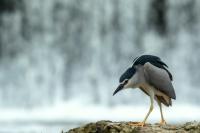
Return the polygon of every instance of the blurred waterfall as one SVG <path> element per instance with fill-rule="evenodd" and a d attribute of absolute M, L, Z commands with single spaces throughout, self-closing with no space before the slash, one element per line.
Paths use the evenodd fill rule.
<path fill-rule="evenodd" d="M 84 103 L 93 103 L 107 105 L 111 105 L 123 103 L 134 104 L 140 103 L 137 97 L 143 96 L 142 92 L 134 91 L 131 93 L 122 92 L 116 97 L 112 97 L 112 93 L 118 83 L 118 79 L 120 75 L 127 67 L 131 65 L 133 58 L 141 54 L 154 54 L 160 56 L 169 66 L 170 71 L 174 74 L 174 84 L 177 94 L 177 103 L 181 103 L 185 102 L 195 104 L 200 104 L 199 95 L 200 91 L 199 86 L 200 73 L 199 68 L 200 54 L 200 19 L 199 15 L 200 9 L 200 2 L 197 0 L 165 0 L 158 2 L 160 0 L 139 0 L 83 0 L 27 0 L 29 1 L 21 0 L 16 1 L 12 0 L 1 0 L 0 5 L 0 107 L 24 107 L 28 108 L 44 106 L 52 106 L 58 103 L 67 102 L 71 100 L 77 100 Z M 180 99 L 183 97 L 191 97 L 188 99 Z"/>

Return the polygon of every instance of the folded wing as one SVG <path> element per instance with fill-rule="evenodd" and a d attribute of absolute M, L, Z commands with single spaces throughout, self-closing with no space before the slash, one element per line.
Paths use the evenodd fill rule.
<path fill-rule="evenodd" d="M 174 89 L 172 84 L 171 81 L 170 77 L 167 71 L 166 70 L 155 66 L 148 62 L 144 64 L 144 71 L 145 77 L 148 82 L 151 85 L 155 87 L 155 89 L 157 89 L 162 92 L 168 96 L 173 99 L 176 99 L 176 97 Z"/>

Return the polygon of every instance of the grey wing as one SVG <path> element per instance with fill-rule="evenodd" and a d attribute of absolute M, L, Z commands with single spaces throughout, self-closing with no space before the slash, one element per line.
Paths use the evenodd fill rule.
<path fill-rule="evenodd" d="M 174 89 L 169 76 L 167 72 L 166 71 L 166 70 L 159 68 L 155 66 L 148 62 L 144 64 L 144 72 L 145 78 L 149 83 L 149 84 L 153 86 L 157 89 L 165 94 L 171 98 L 176 99 L 176 97 Z"/>

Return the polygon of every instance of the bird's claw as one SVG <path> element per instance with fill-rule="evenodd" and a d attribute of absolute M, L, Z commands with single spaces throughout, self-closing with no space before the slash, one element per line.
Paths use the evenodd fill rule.
<path fill-rule="evenodd" d="M 128 124 L 132 126 L 143 127 L 145 126 L 145 123 L 143 122 L 129 122 Z"/>
<path fill-rule="evenodd" d="M 166 125 L 167 124 L 165 120 L 161 120 L 159 124 L 160 125 Z"/>

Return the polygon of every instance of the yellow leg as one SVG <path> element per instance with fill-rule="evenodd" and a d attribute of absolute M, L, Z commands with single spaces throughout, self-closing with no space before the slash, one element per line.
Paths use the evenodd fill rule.
<path fill-rule="evenodd" d="M 151 104 L 148 112 L 144 120 L 143 121 L 144 125 L 146 121 L 151 112 L 152 112 L 153 108 L 153 102 L 154 96 L 154 92 L 152 92 L 154 91 L 150 92 L 150 98 Z"/>
<path fill-rule="evenodd" d="M 153 108 L 153 104 L 154 94 L 153 90 L 150 90 L 149 92 L 151 104 L 148 112 L 143 121 L 138 123 L 131 123 L 129 124 L 135 126 L 139 126 L 143 127 L 144 126 L 147 119 L 151 112 L 152 112 Z"/>
<path fill-rule="evenodd" d="M 157 102 L 159 106 L 161 115 L 161 117 L 160 125 L 166 125 L 166 121 L 164 119 L 162 109 L 162 105 L 160 101 L 158 99 Z"/>

